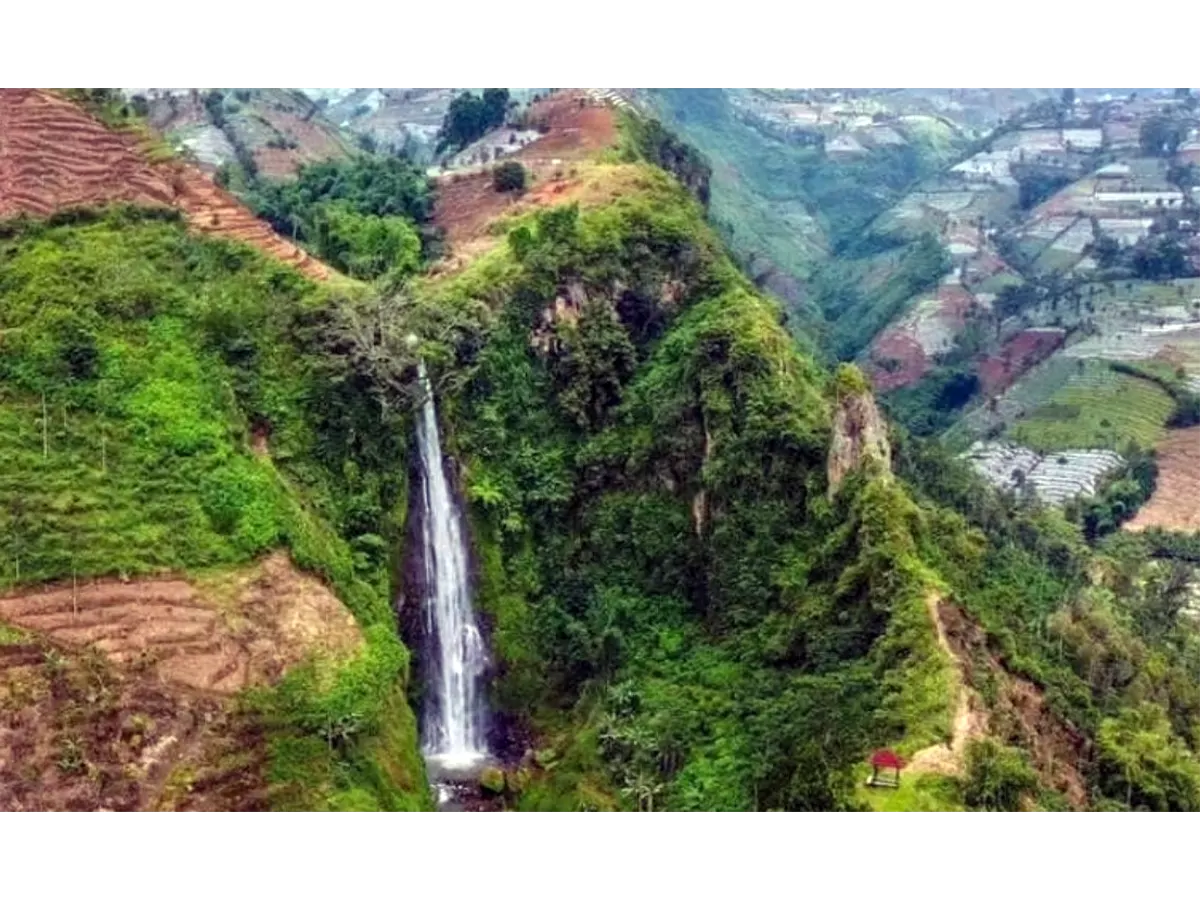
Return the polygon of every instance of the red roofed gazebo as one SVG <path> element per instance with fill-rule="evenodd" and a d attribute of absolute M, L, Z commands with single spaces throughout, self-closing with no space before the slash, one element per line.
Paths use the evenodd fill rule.
<path fill-rule="evenodd" d="M 885 748 L 876 751 L 871 757 L 872 775 L 867 782 L 868 786 L 895 788 L 899 786 L 900 778 L 900 770 L 905 766 L 905 761 L 891 749 Z"/>

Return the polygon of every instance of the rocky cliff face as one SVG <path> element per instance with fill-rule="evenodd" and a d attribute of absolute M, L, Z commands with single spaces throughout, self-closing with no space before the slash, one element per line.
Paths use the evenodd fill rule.
<path fill-rule="evenodd" d="M 827 465 L 827 474 L 830 498 L 835 495 L 842 482 L 848 474 L 864 465 L 869 458 L 876 460 L 887 475 L 891 470 L 891 452 L 886 425 L 865 383 L 858 371 L 844 366 L 836 378 L 836 396 L 832 432 Z"/>

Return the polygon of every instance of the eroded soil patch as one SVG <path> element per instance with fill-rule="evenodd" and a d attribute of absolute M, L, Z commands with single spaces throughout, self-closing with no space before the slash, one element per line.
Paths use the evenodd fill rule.
<path fill-rule="evenodd" d="M 1200 531 L 1200 426 L 1168 431 L 1166 436 L 1157 446 L 1158 475 L 1155 490 L 1150 499 L 1125 526 L 1128 530 L 1137 531 L 1157 527 L 1162 529 L 1193 532 Z"/>
<path fill-rule="evenodd" d="M 265 749 L 251 720 L 237 711 L 231 700 L 177 687 L 138 667 L 115 667 L 102 653 L 92 650 L 64 653 L 43 639 L 32 636 L 17 646 L 0 646 L 0 811 L 39 810 L 266 809 Z"/>
<path fill-rule="evenodd" d="M 1088 803 L 1088 790 L 1083 772 L 1091 750 L 1085 735 L 1050 709 L 1041 688 L 1027 679 L 1008 670 L 988 645 L 986 633 L 956 603 L 944 602 L 938 605 L 938 613 L 944 635 L 956 658 L 962 662 L 969 687 L 981 695 L 994 695 L 988 718 L 988 732 L 999 741 L 1019 744 L 1028 751 L 1034 767 L 1045 786 L 1062 793 L 1074 809 L 1085 809 Z"/>
<path fill-rule="evenodd" d="M 353 617 L 320 581 L 295 569 L 285 553 L 275 553 L 251 568 L 194 579 L 166 578 L 57 585 L 0 597 L 0 721 L 0 810 L 267 809 L 265 742 L 252 716 L 243 711 L 237 691 L 277 680 L 287 668 L 314 654 L 327 659 L 345 658 L 360 648 L 363 638 Z"/>
<path fill-rule="evenodd" d="M 314 651 L 333 657 L 348 657 L 362 641 L 353 616 L 320 581 L 293 568 L 285 553 L 275 553 L 250 570 L 211 577 L 194 584 L 181 578 L 143 579 L 125 582 L 113 578 L 80 585 L 62 584 L 0 597 L 0 620 L 34 632 L 65 648 L 95 648 L 117 665 L 137 665 L 178 686 L 230 695 L 248 686 L 274 681 L 284 670 Z"/>

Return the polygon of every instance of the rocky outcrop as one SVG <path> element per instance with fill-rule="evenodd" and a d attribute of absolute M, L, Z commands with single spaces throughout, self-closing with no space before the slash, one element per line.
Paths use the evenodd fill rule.
<path fill-rule="evenodd" d="M 875 459 L 884 473 L 891 474 L 891 452 L 886 425 L 860 372 L 849 366 L 842 366 L 835 379 L 836 394 L 832 434 L 828 455 L 827 474 L 830 498 L 835 495 L 842 482 L 849 473 L 863 466 L 868 459 Z"/>

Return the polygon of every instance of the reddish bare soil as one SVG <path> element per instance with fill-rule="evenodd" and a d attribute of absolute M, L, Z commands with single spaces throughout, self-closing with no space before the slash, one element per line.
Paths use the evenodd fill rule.
<path fill-rule="evenodd" d="M 1171 530 L 1195 532 L 1200 530 L 1200 425 L 1188 428 L 1171 430 L 1157 447 L 1158 476 L 1154 492 L 1150 499 L 1125 526 L 1128 530 L 1137 531 L 1155 527 Z"/>
<path fill-rule="evenodd" d="M 105 580 L 73 587 L 69 584 L 0 597 L 0 620 L 34 632 L 65 648 L 93 648 L 118 665 L 134 665 L 156 674 L 164 682 L 193 689 L 231 695 L 249 685 L 272 681 L 314 649 L 339 658 L 351 654 L 361 639 L 353 617 L 321 582 L 296 570 L 284 553 L 275 553 L 250 570 L 198 584 L 170 578 L 129 581 Z"/>
<path fill-rule="evenodd" d="M 504 212 L 514 208 L 519 201 L 514 194 L 496 191 L 493 184 L 491 171 L 482 171 L 468 174 L 444 176 L 438 179 L 434 215 L 435 224 L 445 231 L 447 242 L 454 248 L 485 235 L 489 223 Z"/>
<path fill-rule="evenodd" d="M 118 670 L 98 651 L 62 652 L 43 640 L 31 638 L 15 646 L 0 646 L 0 811 L 183 809 L 242 810 L 263 809 L 267 806 L 264 743 L 248 717 L 238 712 L 231 702 L 163 683 L 151 674 L 137 669 Z"/>
<path fill-rule="evenodd" d="M 179 162 L 152 164 L 145 158 L 133 136 L 115 133 L 79 107 L 44 90 L 0 90 L 0 219 L 18 215 L 47 216 L 60 209 L 114 203 L 175 207 L 182 211 L 193 228 L 205 234 L 245 242 L 317 279 L 329 277 L 329 269 L 280 236 L 198 170 Z"/>
<path fill-rule="evenodd" d="M 55 587 L 0 597 L 0 620 L 19 627 L 24 634 L 13 644 L 11 628 L 0 639 L 0 810 L 43 809 L 194 809 L 233 810 L 266 808 L 265 747 L 261 733 L 232 694 L 246 686 L 274 681 L 290 666 L 316 651 L 325 657 L 345 657 L 361 645 L 361 635 L 351 615 L 319 581 L 296 570 L 280 552 L 248 569 L 191 583 L 168 578 Z"/>
<path fill-rule="evenodd" d="M 484 251 L 496 242 L 489 235 L 489 225 L 500 215 L 585 198 L 585 180 L 578 172 L 588 157 L 617 142 L 616 118 L 612 107 L 598 104 L 581 91 L 565 90 L 536 101 L 527 114 L 529 125 L 546 130 L 543 135 L 513 155 L 528 169 L 531 188 L 519 198 L 495 191 L 490 170 L 446 174 L 438 179 L 434 223 L 445 230 L 453 256 L 445 268 L 454 269 L 465 259 Z"/>
<path fill-rule="evenodd" d="M 293 112 L 263 106 L 256 108 L 256 114 L 276 131 L 294 141 L 297 147 L 286 149 L 263 146 L 255 149 L 254 156 L 260 173 L 266 177 L 280 179 L 292 177 L 301 165 L 312 162 L 346 157 L 345 147 L 325 128 Z"/>
<path fill-rule="evenodd" d="M 880 336 L 874 343 L 866 369 L 876 392 L 886 392 L 916 383 L 929 371 L 932 366 L 919 342 L 912 336 L 900 330 L 890 330 Z"/>
<path fill-rule="evenodd" d="M 165 173 L 156 170 L 138 151 L 132 140 L 113 132 L 69 102 L 45 91 L 0 89 L 0 219 L 24 213 L 43 217 L 65 207 L 121 202 L 171 206 L 173 191 Z"/>
<path fill-rule="evenodd" d="M 527 114 L 527 121 L 531 126 L 545 131 L 543 136 L 520 150 L 515 156 L 523 161 L 548 160 L 581 160 L 617 142 L 616 118 L 612 107 L 594 102 L 581 90 L 564 90 L 552 94 L 534 103 Z"/>
<path fill-rule="evenodd" d="M 627 191 L 642 177 L 635 166 L 599 166 L 585 162 L 576 164 L 535 163 L 527 166 L 533 185 L 519 198 L 495 191 L 490 171 L 443 176 L 438 183 L 434 215 L 435 223 L 445 230 L 450 251 L 449 258 L 439 265 L 438 271 L 454 271 L 470 259 L 494 246 L 498 239 L 492 232 L 492 226 L 501 216 L 514 215 L 567 202 L 579 202 L 583 207 L 610 202 Z"/>
<path fill-rule="evenodd" d="M 976 303 L 973 293 L 961 285 L 940 285 L 936 293 L 936 308 L 931 312 L 917 312 L 918 318 L 907 316 L 886 328 L 872 344 L 870 356 L 866 369 L 876 391 L 885 392 L 914 384 L 929 372 L 933 364 L 917 336 L 919 327 L 929 327 L 931 317 L 936 321 L 935 326 L 949 334 L 956 334 L 964 328 L 967 315 Z"/>
<path fill-rule="evenodd" d="M 265 222 L 256 217 L 232 195 L 220 188 L 206 175 L 195 167 L 175 162 L 171 167 L 172 183 L 175 190 L 173 205 L 182 210 L 193 228 L 209 236 L 247 243 L 270 256 L 295 267 L 308 277 L 323 281 L 330 276 L 331 270 L 299 247 L 282 238 Z"/>
<path fill-rule="evenodd" d="M 1028 370 L 1047 358 L 1063 344 L 1066 333 L 1059 329 L 1037 329 L 1024 331 L 1008 339 L 997 354 L 985 357 L 979 364 L 978 373 L 984 394 L 993 396 L 1003 392 Z"/>
<path fill-rule="evenodd" d="M 968 686 L 978 692 L 985 683 L 994 688 L 996 698 L 987 717 L 988 732 L 1000 741 L 1020 744 L 1027 750 L 1043 784 L 1062 793 L 1074 809 L 1085 809 L 1088 803 L 1088 791 L 1084 772 L 1090 752 L 1089 743 L 1084 735 L 1048 707 L 1041 687 L 1009 670 L 989 646 L 986 632 L 955 603 L 942 601 L 937 608 L 944 634 L 953 654 L 961 662 Z"/>

